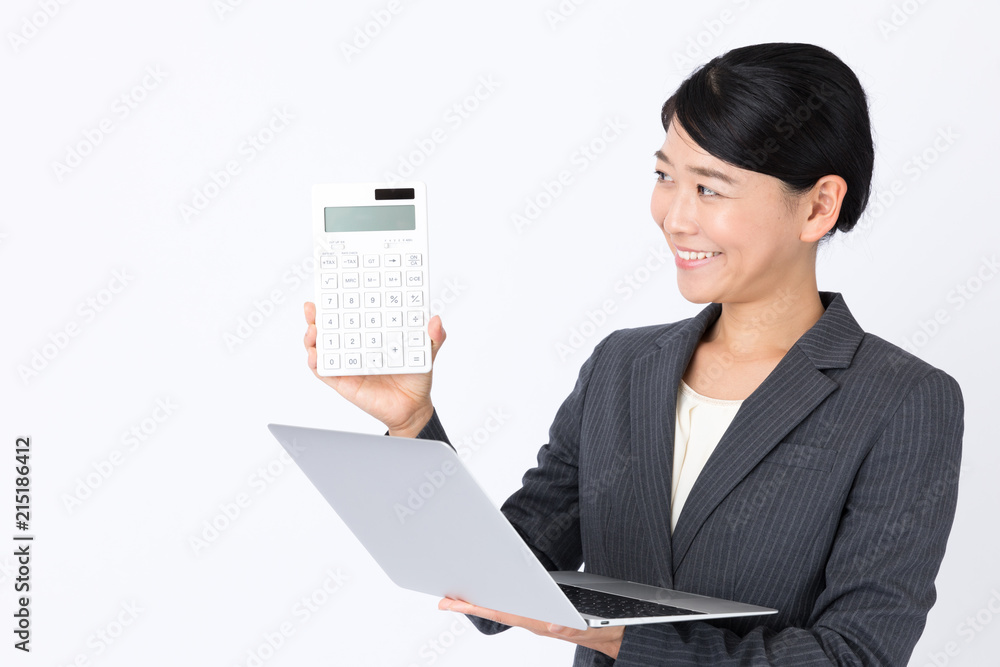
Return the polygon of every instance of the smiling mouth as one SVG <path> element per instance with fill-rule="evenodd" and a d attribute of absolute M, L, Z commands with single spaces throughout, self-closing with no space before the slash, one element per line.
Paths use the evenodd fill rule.
<path fill-rule="evenodd" d="M 721 252 L 696 252 L 677 250 L 677 255 L 684 260 L 694 260 L 712 257 L 722 254 Z"/>

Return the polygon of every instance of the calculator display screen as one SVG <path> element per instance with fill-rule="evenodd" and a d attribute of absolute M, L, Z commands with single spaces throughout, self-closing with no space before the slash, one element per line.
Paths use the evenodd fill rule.
<path fill-rule="evenodd" d="M 415 230 L 415 205 L 395 205 L 393 206 L 368 206 L 324 207 L 325 232 L 334 232 L 382 231 Z"/>

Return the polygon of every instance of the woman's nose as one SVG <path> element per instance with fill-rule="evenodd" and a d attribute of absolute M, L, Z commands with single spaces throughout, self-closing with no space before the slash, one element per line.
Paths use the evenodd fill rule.
<path fill-rule="evenodd" d="M 670 197 L 668 201 L 664 201 L 659 209 L 661 219 L 657 220 L 666 234 L 683 234 L 690 235 L 696 233 L 699 229 L 695 213 L 696 209 L 695 202 L 689 197 L 676 194 Z"/>

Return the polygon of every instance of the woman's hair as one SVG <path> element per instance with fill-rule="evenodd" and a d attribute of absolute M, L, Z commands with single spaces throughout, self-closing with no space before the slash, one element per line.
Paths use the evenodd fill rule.
<path fill-rule="evenodd" d="M 874 152 L 866 95 L 855 73 L 842 61 L 828 50 L 810 44 L 772 43 L 737 48 L 711 60 L 686 79 L 662 107 L 661 119 L 665 130 L 675 119 L 701 149 L 734 166 L 779 178 L 790 195 L 807 192 L 823 175 L 838 175 L 846 181 L 847 189 L 835 227 L 828 232 L 852 230 L 865 208 L 870 195 Z"/>

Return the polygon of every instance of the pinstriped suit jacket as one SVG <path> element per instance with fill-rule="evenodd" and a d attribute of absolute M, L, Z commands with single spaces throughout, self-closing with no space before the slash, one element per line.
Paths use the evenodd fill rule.
<path fill-rule="evenodd" d="M 935 599 L 934 583 L 956 509 L 964 404 L 958 385 L 949 375 L 860 328 L 839 293 L 820 293 L 826 311 L 744 403 L 695 483 L 671 536 L 670 507 L 676 391 L 700 337 L 722 312 L 720 304 L 711 304 L 695 317 L 672 324 L 615 332 L 600 343 L 582 369 L 576 387 L 560 408 L 534 468 L 501 509 L 548 569 L 573 570 L 585 562 L 588 572 L 776 608 L 778 615 L 730 620 L 627 627 L 617 661 L 580 647 L 573 665 L 792 665 L 905 665 Z M 436 414 L 419 437 L 447 439 Z M 473 618 L 482 632 L 495 633 L 507 627 Z"/>

